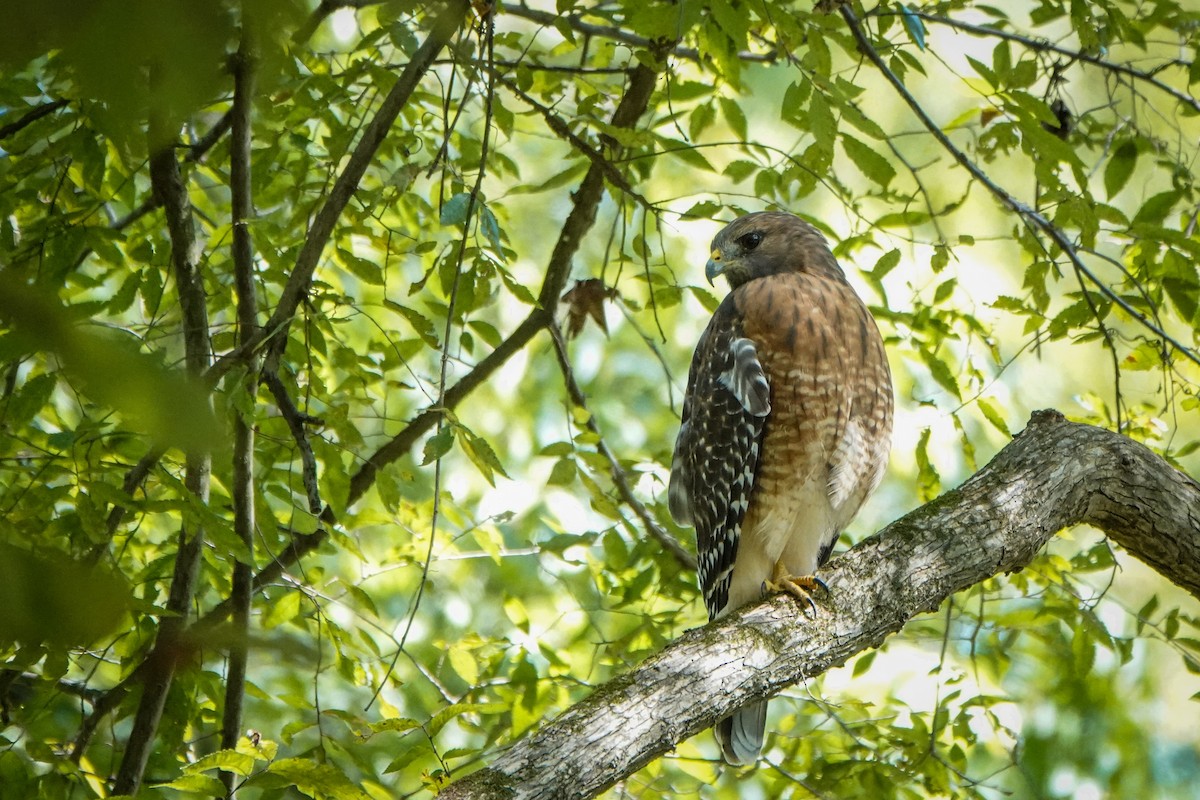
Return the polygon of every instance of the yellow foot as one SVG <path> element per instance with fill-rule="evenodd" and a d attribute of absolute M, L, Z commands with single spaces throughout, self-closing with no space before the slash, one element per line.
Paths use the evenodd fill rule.
<path fill-rule="evenodd" d="M 806 605 L 813 615 L 818 611 L 811 594 L 818 589 L 828 592 L 828 586 L 819 578 L 814 575 L 800 576 L 791 576 L 781 562 L 777 562 L 772 579 L 764 582 L 764 588 L 771 592 L 787 592 Z"/>

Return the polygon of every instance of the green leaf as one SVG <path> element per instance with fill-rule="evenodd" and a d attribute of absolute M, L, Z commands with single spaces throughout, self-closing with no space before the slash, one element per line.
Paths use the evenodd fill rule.
<path fill-rule="evenodd" d="M 318 763 L 307 759 L 297 758 L 288 758 L 273 762 L 268 768 L 269 773 L 288 782 L 301 792 L 317 800 L 372 800 L 371 797 L 341 771 L 329 763 Z"/>
<path fill-rule="evenodd" d="M 721 301 L 711 292 L 704 288 L 699 286 L 689 286 L 688 289 L 700 302 L 704 309 L 710 313 L 714 313 L 717 309 Z"/>
<path fill-rule="evenodd" d="M 837 134 L 837 124 L 827 100 L 823 93 L 819 91 L 814 91 L 810 100 L 807 119 L 808 129 L 813 135 L 817 144 L 821 150 L 827 153 L 832 153 Z"/>
<path fill-rule="evenodd" d="M 440 224 L 448 226 L 465 224 L 469 206 L 471 202 L 471 197 L 469 193 L 462 192 L 454 195 L 443 205 L 440 215 Z"/>
<path fill-rule="evenodd" d="M 538 305 L 537 300 L 531 293 L 527 287 L 520 283 L 505 269 L 498 269 L 498 272 L 507 289 L 518 299 L 524 303 L 534 306 Z"/>
<path fill-rule="evenodd" d="M 252 755 L 233 749 L 227 749 L 208 754 L 185 766 L 183 770 L 185 775 L 198 775 L 202 773 L 217 770 L 227 771 L 243 777 L 249 776 L 255 768 L 256 759 Z"/>
<path fill-rule="evenodd" d="M 1172 208 L 1176 205 L 1182 194 L 1177 190 L 1169 190 L 1157 194 L 1146 200 L 1138 210 L 1131 222 L 1131 226 L 1161 226 Z"/>
<path fill-rule="evenodd" d="M 721 97 L 719 101 L 723 116 L 733 132 L 739 139 L 744 140 L 748 137 L 748 130 L 746 117 L 740 105 L 733 98 Z"/>
<path fill-rule="evenodd" d="M 412 327 L 415 333 L 429 346 L 435 348 L 440 348 L 437 331 L 432 321 L 414 309 L 403 305 L 389 299 L 385 299 L 385 305 L 405 318 Z"/>
<path fill-rule="evenodd" d="M 922 360 L 929 369 L 932 376 L 937 383 L 949 392 L 957 399 L 961 400 L 961 391 L 953 371 L 944 361 L 928 350 L 922 348 L 921 353 Z"/>
<path fill-rule="evenodd" d="M 301 592 L 297 590 L 289 590 L 270 604 L 263 615 L 261 623 L 264 629 L 272 629 L 299 616 L 301 605 Z"/>
<path fill-rule="evenodd" d="M 987 66 L 978 60 L 969 56 L 965 56 L 967 61 L 977 73 L 985 79 L 994 88 L 999 88 L 1000 82 L 995 73 Z"/>
<path fill-rule="evenodd" d="M 852 673 L 852 677 L 858 677 L 867 672 L 878 654 L 878 650 L 871 650 L 859 656 L 855 661 Z"/>
<path fill-rule="evenodd" d="M 407 718 L 389 718 L 373 723 L 368 726 L 370 730 L 377 733 L 382 732 L 405 732 L 422 727 L 420 723 L 415 720 Z"/>
<path fill-rule="evenodd" d="M 1126 139 L 1114 150 L 1105 168 L 1103 177 L 1106 193 L 1110 199 L 1121 191 L 1128 181 L 1135 168 L 1138 156 L 1138 148 L 1132 140 Z"/>
<path fill-rule="evenodd" d="M 890 162 L 885 158 L 874 148 L 843 132 L 841 138 L 842 146 L 850 158 L 864 175 L 882 187 L 886 189 L 896 174 Z"/>
<path fill-rule="evenodd" d="M 448 653 L 449 660 L 455 672 L 470 686 L 476 685 L 479 679 L 479 665 L 473 653 L 463 647 L 451 647 Z"/>
<path fill-rule="evenodd" d="M 102 567 L 76 562 L 64 554 L 36 554 L 11 545 L 0 543 L 0 560 L 4 576 L 0 583 L 0 646 L 21 642 L 28 644 L 48 643 L 60 646 L 85 647 L 114 630 L 132 605 L 131 589 L 123 578 Z"/>
<path fill-rule="evenodd" d="M 503 249 L 501 239 L 501 230 L 497 220 L 491 209 L 484 205 L 481 212 L 480 219 L 480 226 L 496 253 L 503 256 Z"/>
<path fill-rule="evenodd" d="M 424 447 L 422 465 L 428 465 L 442 457 L 449 451 L 454 441 L 454 434 L 451 426 L 447 425 L 427 439 Z"/>
<path fill-rule="evenodd" d="M 939 284 L 935 290 L 933 301 L 933 305 L 939 305 L 944 303 L 952 296 L 957 285 L 957 279 L 952 278 Z"/>
<path fill-rule="evenodd" d="M 385 283 L 383 271 L 378 264 L 357 256 L 342 248 L 337 248 L 339 259 L 355 277 L 370 285 L 381 286 Z"/>
<path fill-rule="evenodd" d="M 486 704 L 474 703 L 456 703 L 442 709 L 433 716 L 425 727 L 431 737 L 436 736 L 447 723 L 456 718 L 465 714 L 494 714 L 501 713 L 507 710 L 507 706 L 502 703 L 490 703 Z"/>
<path fill-rule="evenodd" d="M 876 262 L 871 272 L 873 277 L 877 280 L 881 280 L 899 264 L 901 257 L 899 249 L 893 248 L 881 256 Z"/>
<path fill-rule="evenodd" d="M 460 442 L 464 451 L 490 485 L 495 485 L 494 474 L 498 473 L 505 478 L 509 478 L 491 444 L 484 439 L 466 430 L 464 435 L 460 435 Z"/>
<path fill-rule="evenodd" d="M 213 797 L 220 797 L 226 794 L 225 786 L 219 779 L 213 776 L 198 774 L 186 774 L 170 782 L 154 784 L 155 789 L 169 789 Z"/>
<path fill-rule="evenodd" d="M 567 486 L 573 483 L 576 476 L 577 468 L 574 460 L 570 458 L 560 458 L 555 464 L 547 481 L 549 485 Z"/>
<path fill-rule="evenodd" d="M 2 420 L 13 429 L 21 428 L 46 407 L 57 384 L 57 379 L 54 375 L 42 374 L 30 378 L 9 400 Z"/>
<path fill-rule="evenodd" d="M 1011 432 L 998 405 L 990 399 L 980 397 L 977 402 L 981 412 L 988 421 L 999 431 L 1007 437 L 1012 438 Z"/>
<path fill-rule="evenodd" d="M 927 502 L 938 496 L 941 491 L 940 475 L 929 458 L 928 451 L 931 429 L 925 428 L 922 432 L 918 442 L 915 454 L 918 468 L 918 494 L 922 502 Z"/>

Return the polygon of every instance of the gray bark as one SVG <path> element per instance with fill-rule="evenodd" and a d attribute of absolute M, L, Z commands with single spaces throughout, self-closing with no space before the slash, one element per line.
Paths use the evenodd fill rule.
<path fill-rule="evenodd" d="M 1200 485 L 1140 444 L 1112 432 L 1066 421 L 1058 412 L 1035 412 L 1027 429 L 961 487 L 912 512 L 829 563 L 820 573 L 831 588 L 815 618 L 806 617 L 792 598 L 778 595 L 686 634 L 628 674 L 616 678 L 498 756 L 491 765 L 453 783 L 438 796 L 447 799 L 570 800 L 590 798 L 736 709 L 839 665 L 865 649 L 875 647 L 919 613 L 935 610 L 948 596 L 995 575 L 1023 569 L 1058 530 L 1077 524 L 1091 524 L 1176 584 L 1200 599 Z"/>

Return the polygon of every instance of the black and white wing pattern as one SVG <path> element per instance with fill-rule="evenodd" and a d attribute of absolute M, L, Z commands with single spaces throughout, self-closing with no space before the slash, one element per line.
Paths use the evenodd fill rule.
<path fill-rule="evenodd" d="M 770 405 L 770 388 L 754 343 L 743 335 L 733 292 L 720 305 L 701 338 L 692 359 L 681 425 L 674 450 L 668 494 L 670 511 L 678 523 L 694 525 L 697 538 L 699 579 L 710 620 L 722 615 L 728 603 L 730 581 L 755 477 Z"/>

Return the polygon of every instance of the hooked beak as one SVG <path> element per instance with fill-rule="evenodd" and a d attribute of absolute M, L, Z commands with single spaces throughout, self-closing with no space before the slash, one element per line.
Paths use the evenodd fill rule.
<path fill-rule="evenodd" d="M 710 258 L 706 264 L 705 271 L 706 277 L 710 285 L 714 285 L 715 278 L 723 272 L 725 266 L 722 262 L 722 255 L 720 249 L 714 248 L 710 254 Z"/>

